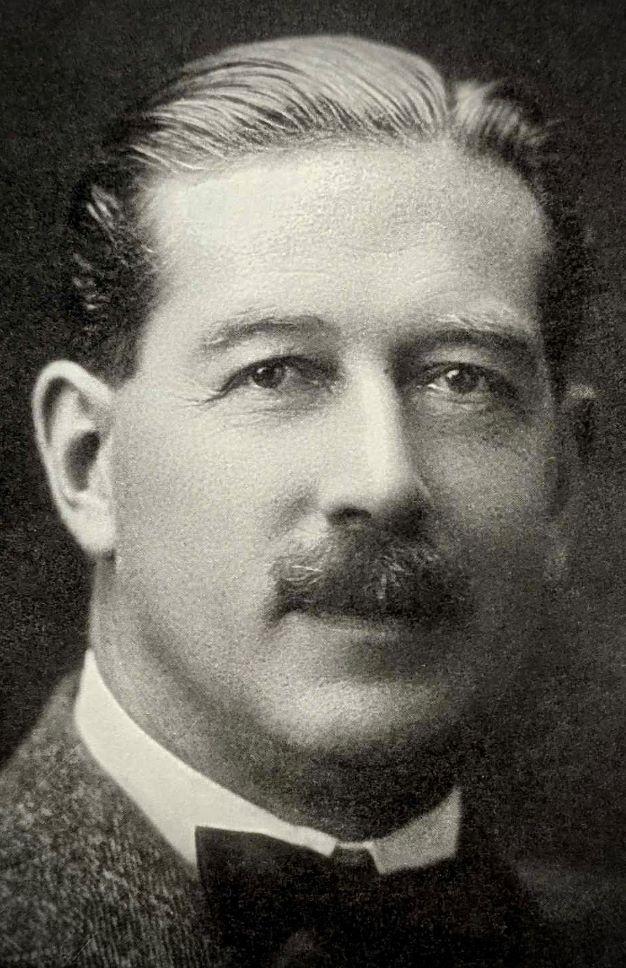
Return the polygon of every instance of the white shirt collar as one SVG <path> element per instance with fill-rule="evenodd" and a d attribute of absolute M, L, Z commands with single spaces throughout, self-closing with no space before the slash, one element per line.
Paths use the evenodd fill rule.
<path fill-rule="evenodd" d="M 190 767 L 147 735 L 123 710 L 102 679 L 92 652 L 86 654 L 75 710 L 75 722 L 80 737 L 98 764 L 129 796 L 174 850 L 192 867 L 196 867 L 195 828 L 201 826 L 244 832 L 259 833 L 330 856 L 339 842 L 331 835 L 306 827 L 290 824 L 226 789 Z M 461 793 L 455 787 L 448 797 L 433 810 L 383 838 L 356 844 L 341 844 L 345 847 L 367 848 L 379 872 L 383 874 L 406 868 L 423 868 L 452 857 L 456 854 L 461 818 Z"/>

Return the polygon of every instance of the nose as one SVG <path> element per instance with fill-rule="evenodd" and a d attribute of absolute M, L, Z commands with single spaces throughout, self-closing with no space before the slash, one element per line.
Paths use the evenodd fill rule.
<path fill-rule="evenodd" d="M 321 510 L 329 522 L 336 523 L 352 518 L 371 518 L 387 524 L 393 521 L 414 522 L 421 518 L 429 499 L 428 491 L 418 471 L 414 440 L 407 427 L 400 396 L 392 382 L 383 375 L 369 373 L 363 375 L 342 396 L 334 413 L 336 422 L 329 434 L 319 496 Z"/>

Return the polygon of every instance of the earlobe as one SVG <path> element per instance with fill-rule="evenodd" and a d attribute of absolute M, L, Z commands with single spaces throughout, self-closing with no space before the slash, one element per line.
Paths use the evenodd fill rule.
<path fill-rule="evenodd" d="M 85 553 L 92 558 L 108 557 L 113 553 L 115 545 L 115 519 L 111 487 L 110 448 L 110 432 L 112 420 L 114 392 L 106 383 L 73 362 L 64 360 L 51 363 L 39 374 L 32 396 L 33 416 L 38 447 L 46 471 L 51 493 L 60 516 Z"/>

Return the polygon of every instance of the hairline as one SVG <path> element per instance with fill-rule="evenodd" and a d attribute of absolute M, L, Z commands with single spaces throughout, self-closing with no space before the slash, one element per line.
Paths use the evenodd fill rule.
<path fill-rule="evenodd" d="M 533 196 L 546 224 L 550 245 L 540 282 L 538 319 L 550 372 L 556 385 L 562 378 L 589 311 L 589 252 L 576 211 L 576 201 L 560 171 L 565 156 L 554 143 L 553 131 L 530 94 L 511 82 L 455 82 L 417 53 L 362 37 L 319 35 L 281 38 L 230 47 L 182 67 L 154 96 L 120 118 L 76 191 L 71 225 L 78 233 L 74 254 L 79 270 L 73 282 L 75 300 L 70 310 L 73 318 L 82 317 L 75 346 L 78 357 L 105 379 L 121 383 L 135 371 L 139 343 L 154 307 L 154 268 L 149 264 L 150 245 L 143 206 L 152 186 L 168 177 L 202 179 L 250 162 L 334 144 L 410 146 L 449 137 L 464 156 L 486 159 L 493 165 L 511 171 Z"/>

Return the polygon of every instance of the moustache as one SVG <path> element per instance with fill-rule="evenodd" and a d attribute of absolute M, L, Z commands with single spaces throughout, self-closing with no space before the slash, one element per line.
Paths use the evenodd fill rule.
<path fill-rule="evenodd" d="M 460 624 L 468 621 L 474 610 L 469 580 L 460 568 L 423 540 L 412 541 L 367 525 L 353 527 L 345 532 L 329 534 L 313 548 L 296 550 L 277 560 L 272 570 L 275 592 L 275 619 L 292 611 L 302 611 L 321 616 L 355 617 L 372 621 L 395 619 L 432 629 L 445 624 Z"/>

